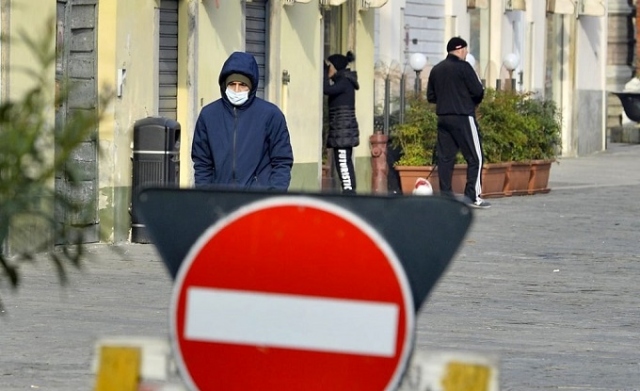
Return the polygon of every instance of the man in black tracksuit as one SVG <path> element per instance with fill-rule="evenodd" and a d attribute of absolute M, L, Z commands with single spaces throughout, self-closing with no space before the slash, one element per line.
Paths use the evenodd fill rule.
<path fill-rule="evenodd" d="M 434 66 L 429 76 L 427 90 L 427 101 L 436 104 L 436 113 L 438 117 L 437 152 L 437 165 L 439 173 L 439 182 L 440 190 L 443 195 L 453 196 L 451 184 L 456 155 L 459 149 L 468 165 L 467 178 L 464 194 L 470 206 L 478 208 L 487 208 L 491 205 L 480 198 L 481 192 L 481 172 L 483 161 L 483 157 L 478 126 L 475 116 L 475 108 L 482 100 L 484 96 L 484 88 L 475 71 L 469 63 L 465 61 L 468 51 L 466 42 L 461 37 L 454 37 L 447 44 L 447 58 Z"/>

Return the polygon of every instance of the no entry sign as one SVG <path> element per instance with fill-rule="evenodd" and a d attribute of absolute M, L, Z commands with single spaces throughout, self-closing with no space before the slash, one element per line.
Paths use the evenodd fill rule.
<path fill-rule="evenodd" d="M 205 231 L 191 249 L 178 272 L 172 298 L 171 323 L 174 348 L 181 372 L 190 387 L 199 390 L 369 390 L 393 390 L 398 383 L 409 358 L 415 323 L 413 301 L 404 271 L 390 246 L 377 232 L 358 216 L 341 207 L 317 199 L 300 197 L 275 197 L 249 204 L 222 219 Z"/>

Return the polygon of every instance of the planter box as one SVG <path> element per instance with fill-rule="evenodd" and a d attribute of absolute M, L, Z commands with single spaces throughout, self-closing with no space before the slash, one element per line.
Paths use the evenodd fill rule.
<path fill-rule="evenodd" d="M 406 195 L 410 195 L 414 188 L 417 178 L 428 178 L 435 194 L 439 192 L 439 178 L 437 168 L 434 172 L 434 166 L 396 166 L 395 170 L 399 173 L 402 192 Z M 466 174 L 467 164 L 456 164 L 454 167 L 454 171 L 452 179 L 452 189 L 455 194 L 463 194 L 466 183 Z"/>
<path fill-rule="evenodd" d="M 416 180 L 421 177 L 424 178 L 428 178 L 435 192 L 438 182 L 436 173 L 430 174 L 433 170 L 434 166 L 396 166 L 395 169 L 399 175 L 401 188 L 404 195 L 411 195 L 414 188 Z M 435 181 L 433 180 L 435 175 Z"/>
<path fill-rule="evenodd" d="M 548 184 L 552 160 L 536 160 L 529 162 L 513 162 L 484 164 L 482 170 L 482 198 L 496 198 L 506 196 L 545 193 L 549 192 Z M 434 166 L 396 166 L 395 170 L 399 173 L 401 187 L 404 194 L 408 195 L 412 193 L 417 178 L 428 178 L 435 193 L 439 193 L 439 180 L 437 168 L 433 174 Z M 455 164 L 452 182 L 452 188 L 455 194 L 463 194 L 466 183 L 467 164 Z"/>
<path fill-rule="evenodd" d="M 505 196 L 518 195 L 525 195 L 529 194 L 529 182 L 531 174 L 531 164 L 528 162 L 512 162 L 509 167 L 505 183 Z"/>
<path fill-rule="evenodd" d="M 548 193 L 550 189 L 548 185 L 550 174 L 550 170 L 553 160 L 535 160 L 531 162 L 531 171 L 528 190 L 528 194 Z"/>
<path fill-rule="evenodd" d="M 492 198 L 503 197 L 505 194 L 505 184 L 508 170 L 511 163 L 489 163 L 483 165 L 482 172 L 482 192 L 481 197 L 486 198 Z"/>

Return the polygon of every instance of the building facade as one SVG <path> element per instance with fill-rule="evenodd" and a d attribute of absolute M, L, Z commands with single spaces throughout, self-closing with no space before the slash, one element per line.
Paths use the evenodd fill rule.
<path fill-rule="evenodd" d="M 607 2 L 603 0 L 508 0 L 406 0 L 392 2 L 378 13 L 379 39 L 375 58 L 382 64 L 399 64 L 396 68 L 407 74 L 407 79 L 410 83 L 414 73 L 407 63 L 412 53 L 421 52 L 427 59 L 427 64 L 421 73 L 422 85 L 426 84 L 430 67 L 445 57 L 446 42 L 453 36 L 461 36 L 469 42 L 470 52 L 475 59 L 475 68 L 487 87 L 500 88 L 513 85 L 518 91 L 531 91 L 555 100 L 561 109 L 563 122 L 562 141 L 562 156 L 585 155 L 605 149 L 606 137 L 607 87 L 607 41 L 608 21 Z M 508 59 L 516 60 L 511 70 Z"/>
<path fill-rule="evenodd" d="M 77 157 L 86 167 L 83 180 L 85 185 L 78 196 L 96 203 L 95 214 L 84 221 L 73 221 L 73 216 L 60 217 L 64 222 L 83 228 L 89 241 L 119 242 L 129 240 L 131 224 L 130 208 L 132 193 L 132 149 L 134 126 L 138 120 L 154 116 L 176 119 L 181 127 L 179 149 L 180 186 L 189 187 L 194 182 L 190 150 L 194 125 L 201 107 L 220 97 L 218 75 L 224 61 L 233 51 L 249 51 L 257 58 L 261 73 L 259 95 L 279 106 L 286 115 L 295 157 L 291 188 L 295 191 L 319 191 L 321 187 L 323 110 L 322 80 L 324 59 L 329 55 L 354 50 L 357 60 L 352 66 L 358 73 L 360 81 L 356 110 L 361 132 L 361 144 L 354 152 L 359 190 L 368 192 L 371 181 L 368 139 L 373 127 L 372 98 L 373 94 L 374 10 L 384 5 L 387 0 L 139 0 L 59 0 L 55 1 L 3 0 L 2 31 L 17 31 L 24 29 L 33 34 L 42 33 L 34 27 L 56 23 L 58 34 L 50 39 L 63 49 L 64 55 L 51 75 L 52 89 L 56 78 L 68 78 L 80 87 L 69 98 L 65 108 L 52 113 L 51 121 L 62 120 L 67 110 L 103 110 L 105 117 L 97 129 L 95 141 L 83 146 Z M 2 45 L 3 69 L 30 62 L 27 54 L 16 43 L 10 42 Z M 9 72 L 2 72 L 2 97 L 19 96 L 23 80 Z M 111 88 L 114 96 L 107 106 L 101 108 L 97 93 Z"/>
<path fill-rule="evenodd" d="M 562 156 L 586 155 L 606 148 L 608 86 L 627 77 L 629 66 L 608 56 L 609 18 L 627 18 L 631 11 L 625 1 L 617 1 L 610 14 L 605 0 L 392 0 L 49 0 L 45 1 L 3 0 L 0 24 L 3 34 L 15 36 L 23 30 L 36 36 L 54 24 L 56 33 L 50 40 L 63 53 L 50 75 L 52 92 L 58 79 L 70 79 L 77 88 L 62 108 L 52 108 L 50 121 L 63 121 L 69 111 L 102 109 L 105 117 L 96 130 L 96 138 L 85 142 L 74 158 L 83 168 L 82 184 L 76 195 L 95 204 L 95 213 L 79 216 L 60 216 L 60 222 L 82 228 L 88 241 L 118 242 L 130 240 L 131 220 L 133 132 L 136 121 L 155 115 L 177 120 L 181 127 L 179 150 L 179 186 L 190 187 L 193 179 L 190 150 L 194 125 L 201 107 L 220 97 L 217 80 L 222 64 L 234 50 L 250 51 L 257 58 L 261 72 L 259 95 L 279 106 L 287 117 L 295 158 L 291 189 L 295 191 L 319 191 L 322 187 L 324 98 L 322 92 L 323 60 L 331 54 L 354 51 L 361 88 L 357 94 L 356 109 L 361 131 L 361 144 L 354 152 L 359 190 L 365 194 L 371 187 L 371 169 L 368 136 L 373 133 L 379 86 L 375 81 L 380 64 L 399 75 L 408 74 L 408 84 L 415 75 L 407 61 L 413 53 L 423 53 L 428 62 L 420 76 L 421 86 L 425 86 L 430 67 L 445 57 L 445 44 L 452 35 L 467 39 L 478 73 L 488 87 L 512 85 L 518 90 L 535 92 L 555 100 L 563 111 Z M 25 47 L 10 41 L 1 43 L 0 94 L 3 100 L 17 97 L 27 89 L 31 80 L 14 70 L 34 63 Z M 99 92 L 110 88 L 115 96 L 106 107 L 100 107 Z M 511 70 L 505 63 L 505 58 L 516 59 Z M 54 185 L 67 192 L 64 181 L 58 180 Z M 612 77 L 612 71 L 625 73 Z M 617 23 L 617 34 L 623 34 Z"/>

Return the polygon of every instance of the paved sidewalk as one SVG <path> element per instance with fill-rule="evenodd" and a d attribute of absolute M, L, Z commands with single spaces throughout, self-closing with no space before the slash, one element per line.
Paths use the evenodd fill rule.
<path fill-rule="evenodd" d="M 640 229 L 640 146 L 616 145 L 606 152 L 587 157 L 561 160 L 551 168 L 550 194 L 492 199 L 493 209 L 477 211 L 473 227 L 456 259 L 433 293 L 419 318 L 418 345 L 424 349 L 458 349 L 498 354 L 501 359 L 501 390 L 640 390 Z"/>
<path fill-rule="evenodd" d="M 640 391 L 640 228 L 640 145 L 614 145 L 606 152 L 587 157 L 561 160 L 551 168 L 550 194 L 492 199 L 493 209 L 476 211 L 474 224 L 455 260 L 430 297 L 418 318 L 417 344 L 420 349 L 455 350 L 491 353 L 500 357 L 502 390 L 598 390 Z M 127 244 L 115 247 L 124 252 L 124 257 L 106 245 L 89 245 L 91 256 L 82 272 L 72 271 L 70 286 L 60 289 L 50 263 L 43 262 L 25 266 L 24 283 L 16 295 L 0 282 L 0 293 L 9 312 L 0 319 L 0 391 L 32 390 L 83 391 L 92 389 L 95 377 L 91 372 L 93 345 L 99 337 L 112 336 L 168 337 L 168 310 L 172 284 L 152 245 Z"/>

